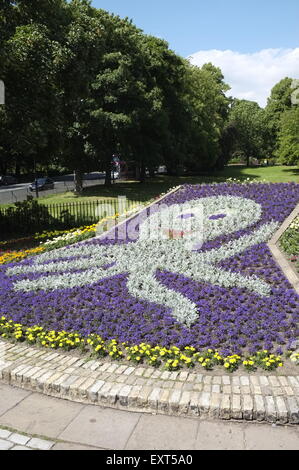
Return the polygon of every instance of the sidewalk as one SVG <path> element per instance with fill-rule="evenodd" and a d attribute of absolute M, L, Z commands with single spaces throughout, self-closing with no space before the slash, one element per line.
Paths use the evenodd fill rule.
<path fill-rule="evenodd" d="M 129 412 L 66 401 L 13 387 L 0 382 L 0 450 L 26 448 L 60 450 L 102 450 L 238 450 L 299 450 L 299 426 L 278 426 L 267 424 L 260 424 L 201 420 L 197 418 L 189 418 Z"/>
<path fill-rule="evenodd" d="M 299 424 L 299 376 L 291 375 L 229 375 L 203 374 L 188 370 L 170 372 L 146 366 L 131 366 L 127 364 L 98 360 L 90 360 L 58 351 L 53 352 L 24 344 L 14 344 L 0 340 L 0 379 L 4 383 L 34 392 L 85 404 L 93 404 L 125 411 L 156 413 L 178 416 L 212 419 L 255 421 L 279 425 L 292 424 Z"/>

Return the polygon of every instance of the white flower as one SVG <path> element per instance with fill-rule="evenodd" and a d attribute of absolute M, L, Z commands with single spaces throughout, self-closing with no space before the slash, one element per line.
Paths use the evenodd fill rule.
<path fill-rule="evenodd" d="M 137 298 L 163 305 L 171 309 L 174 317 L 189 327 L 197 319 L 198 313 L 196 305 L 190 300 L 181 294 L 160 284 L 156 278 L 156 270 L 164 270 L 176 273 L 197 281 L 230 288 L 235 287 L 246 288 L 264 297 L 271 293 L 271 288 L 266 282 L 254 276 L 246 276 L 219 268 L 218 263 L 270 238 L 278 226 L 276 221 L 264 225 L 248 234 L 228 242 L 219 248 L 203 252 L 192 251 L 193 242 L 212 240 L 223 234 L 230 234 L 249 227 L 260 219 L 262 210 L 260 205 L 249 199 L 230 196 L 217 196 L 213 197 L 198 199 L 170 206 L 161 206 L 141 224 L 139 240 L 133 243 L 113 245 L 77 244 L 37 256 L 32 265 L 20 265 L 6 270 L 8 275 L 35 273 L 45 273 L 39 279 L 16 281 L 13 289 L 25 291 L 61 289 L 89 285 L 118 274 L 128 273 L 127 287 L 132 296 Z M 179 232 L 182 236 L 169 238 L 165 231 L 171 234 Z M 72 271 L 81 269 L 85 271 L 79 273 Z"/>

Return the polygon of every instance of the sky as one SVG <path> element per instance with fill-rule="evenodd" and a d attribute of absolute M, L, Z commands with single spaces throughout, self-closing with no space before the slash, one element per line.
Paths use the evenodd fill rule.
<path fill-rule="evenodd" d="M 128 17 L 146 33 L 165 39 L 173 50 L 184 57 L 189 57 L 193 64 L 200 66 L 209 61 L 221 67 L 226 81 L 231 87 L 229 94 L 236 97 L 258 101 L 261 106 L 265 106 L 272 87 L 284 77 L 299 78 L 299 0 L 150 0 L 93 0 L 92 5 L 109 11 L 122 17 Z"/>

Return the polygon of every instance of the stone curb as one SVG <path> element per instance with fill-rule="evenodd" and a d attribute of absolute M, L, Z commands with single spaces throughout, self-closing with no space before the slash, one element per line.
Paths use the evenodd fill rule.
<path fill-rule="evenodd" d="M 291 264 L 286 258 L 284 254 L 280 249 L 278 244 L 281 237 L 295 218 L 299 215 L 299 203 L 296 207 L 283 223 L 268 243 L 268 246 L 274 258 L 286 277 L 289 281 L 297 293 L 299 295 L 299 277 L 297 273 Z"/>
<path fill-rule="evenodd" d="M 102 362 L 98 360 L 87 361 L 82 358 L 54 351 L 42 350 L 28 345 L 16 345 L 0 340 L 0 356 L 5 357 L 5 361 L 0 362 L 0 380 L 11 385 L 35 392 L 80 403 L 96 405 L 130 411 L 189 417 L 252 421 L 282 424 L 299 424 L 299 376 L 230 375 L 214 376 L 185 371 L 170 372 L 147 367 L 135 367 L 118 363 Z"/>

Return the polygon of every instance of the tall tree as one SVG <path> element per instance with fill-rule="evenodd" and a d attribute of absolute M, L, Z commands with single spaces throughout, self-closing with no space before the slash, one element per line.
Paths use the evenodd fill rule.
<path fill-rule="evenodd" d="M 231 122 L 235 128 L 236 134 L 236 150 L 242 151 L 246 157 L 248 167 L 250 163 L 250 158 L 256 158 L 258 159 L 265 156 L 265 139 L 264 135 L 265 129 L 264 125 L 265 121 L 264 110 L 256 102 L 245 100 L 234 100 L 229 117 L 230 124 Z"/>
<path fill-rule="evenodd" d="M 6 64 L 4 72 L 4 78 L 6 89 L 6 103 L 2 117 L 2 130 L 7 129 L 5 140 L 6 151 L 15 162 L 17 167 L 21 164 L 31 168 L 34 161 L 38 162 L 49 156 L 46 151 L 49 141 L 49 135 L 55 127 L 55 88 L 53 82 L 52 64 L 54 43 L 48 38 L 48 30 L 44 25 L 34 24 L 29 24 L 22 26 L 18 26 L 13 34 L 6 43 L 5 49 L 9 59 Z"/>
<path fill-rule="evenodd" d="M 288 165 L 299 165 L 299 106 L 295 105 L 292 109 L 286 111 L 282 114 L 280 130 L 278 136 L 278 146 L 276 154 L 280 163 Z"/>
<path fill-rule="evenodd" d="M 57 49 L 54 62 L 57 85 L 59 90 L 59 105 L 61 124 L 61 129 L 63 145 L 60 159 L 61 163 L 75 173 L 75 191 L 79 194 L 82 190 L 84 171 L 88 171 L 94 165 L 93 154 L 88 151 L 89 147 L 87 138 L 89 117 L 89 100 L 91 99 L 92 83 L 99 70 L 99 66 L 105 47 L 105 31 L 94 14 L 94 9 L 90 7 L 89 2 L 75 0 L 70 3 L 68 12 L 70 21 L 65 29 L 64 36 Z"/>
<path fill-rule="evenodd" d="M 189 70 L 189 90 L 187 100 L 191 114 L 188 156 L 186 166 L 194 171 L 209 171 L 214 167 L 221 154 L 221 136 L 223 132 L 229 109 L 230 100 L 225 96 L 225 92 L 229 90 L 220 69 L 215 67 L 211 64 L 206 64 L 201 69 L 197 67 L 191 67 Z"/>
<path fill-rule="evenodd" d="M 291 108 L 292 104 L 291 100 L 291 96 L 294 90 L 292 88 L 292 79 L 287 77 L 276 84 L 271 91 L 271 95 L 268 99 L 267 105 L 265 109 L 265 129 L 267 133 L 267 145 L 269 154 L 273 155 L 277 149 L 278 141 L 278 135 L 280 130 L 282 114 L 287 110 Z"/>

